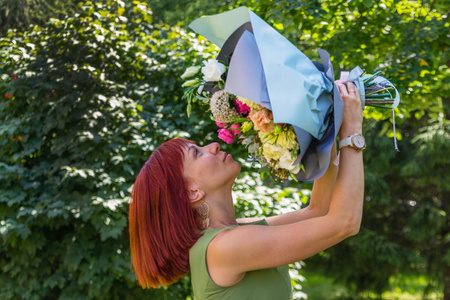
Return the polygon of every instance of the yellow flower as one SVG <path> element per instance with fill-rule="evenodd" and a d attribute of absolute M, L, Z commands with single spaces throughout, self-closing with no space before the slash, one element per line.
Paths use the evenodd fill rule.
<path fill-rule="evenodd" d="M 258 135 L 260 139 L 263 144 L 267 143 L 274 144 L 275 142 L 275 136 L 271 133 L 267 133 L 260 131 L 259 130 Z"/>
<path fill-rule="evenodd" d="M 273 145 L 269 143 L 265 143 L 263 146 L 263 154 L 266 159 L 271 160 L 278 160 L 282 156 L 283 152 L 284 149 L 282 147 L 275 145 Z"/>
<path fill-rule="evenodd" d="M 259 137 L 262 143 L 266 143 L 275 144 L 284 148 L 288 150 L 291 150 L 299 147 L 298 146 L 296 135 L 292 127 L 287 131 L 283 131 L 279 134 L 276 134 L 276 130 L 269 133 L 259 132 Z"/>
<path fill-rule="evenodd" d="M 279 136 L 278 134 L 277 144 L 278 144 L 284 148 L 288 149 L 290 150 L 295 148 L 299 146 L 298 145 L 296 135 L 292 127 L 287 131 L 283 131 Z"/>
<path fill-rule="evenodd" d="M 256 110 L 261 110 L 263 107 L 260 105 L 245 98 L 237 96 L 238 100 L 247 105 L 253 110 L 255 109 Z"/>

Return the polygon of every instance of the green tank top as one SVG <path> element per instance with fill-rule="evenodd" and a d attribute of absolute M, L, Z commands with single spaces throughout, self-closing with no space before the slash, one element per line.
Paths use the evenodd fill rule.
<path fill-rule="evenodd" d="M 243 279 L 238 283 L 229 287 L 223 287 L 219 286 L 213 282 L 209 275 L 206 264 L 206 251 L 211 240 L 220 232 L 238 226 L 238 225 L 228 227 L 215 229 L 205 230 L 203 235 L 194 245 L 190 250 L 190 271 L 195 300 L 289 300 L 293 298 L 292 293 L 292 288 L 288 266 L 251 271 L 247 272 Z M 248 224 L 258 225 L 268 225 L 265 220 Z"/>

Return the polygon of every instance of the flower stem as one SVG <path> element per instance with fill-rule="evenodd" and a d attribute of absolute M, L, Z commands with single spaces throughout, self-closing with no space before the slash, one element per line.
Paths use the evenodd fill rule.
<path fill-rule="evenodd" d="M 366 98 L 373 98 L 384 97 L 388 97 L 392 95 L 388 93 L 383 93 L 385 94 L 372 94 L 366 95 Z"/>
<path fill-rule="evenodd" d="M 368 106 L 378 107 L 385 108 L 389 108 L 391 107 L 383 106 L 383 104 L 393 104 L 393 101 L 378 101 L 374 102 L 370 101 L 366 101 L 365 105 L 366 104 Z"/>
<path fill-rule="evenodd" d="M 370 93 L 367 93 L 366 96 L 368 95 L 372 95 L 382 91 L 387 91 L 393 88 L 390 86 L 388 87 L 374 91 Z"/>
<path fill-rule="evenodd" d="M 367 82 L 369 82 L 376 77 L 382 72 L 380 71 L 378 71 L 370 77 L 365 79 L 363 82 L 364 82 L 364 86 Z"/>

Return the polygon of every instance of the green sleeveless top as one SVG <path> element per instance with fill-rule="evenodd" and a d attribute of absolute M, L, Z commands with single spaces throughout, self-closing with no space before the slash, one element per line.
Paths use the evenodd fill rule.
<path fill-rule="evenodd" d="M 292 288 L 288 266 L 251 271 L 247 272 L 243 279 L 238 283 L 229 287 L 223 287 L 219 286 L 213 282 L 209 275 L 206 264 L 206 251 L 209 244 L 212 240 L 219 232 L 238 226 L 234 225 L 229 227 L 205 230 L 203 235 L 194 245 L 190 250 L 190 259 L 189 257 L 191 277 L 195 300 L 279 300 L 289 300 L 293 298 L 292 293 Z M 257 225 L 268 225 L 264 219 L 250 224 Z"/>

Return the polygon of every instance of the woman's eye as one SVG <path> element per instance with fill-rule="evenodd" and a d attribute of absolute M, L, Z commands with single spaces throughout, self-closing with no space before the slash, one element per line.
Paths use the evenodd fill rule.
<path fill-rule="evenodd" d="M 199 152 L 197 149 L 194 149 L 195 156 L 197 156 Z"/>

